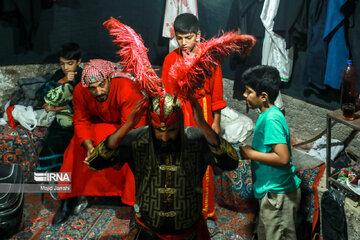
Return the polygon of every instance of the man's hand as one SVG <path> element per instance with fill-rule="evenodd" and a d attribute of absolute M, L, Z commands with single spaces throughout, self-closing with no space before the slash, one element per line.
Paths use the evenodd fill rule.
<path fill-rule="evenodd" d="M 90 157 L 94 150 L 94 147 L 90 148 L 87 150 L 87 157 Z"/>
<path fill-rule="evenodd" d="M 67 72 L 65 75 L 66 80 L 69 82 L 74 80 L 75 76 L 77 73 L 78 72 Z"/>
<path fill-rule="evenodd" d="M 127 125 L 131 129 L 138 124 L 148 108 L 147 98 L 145 97 L 144 97 L 138 101 L 135 105 L 128 117 L 124 125 Z"/>
<path fill-rule="evenodd" d="M 85 164 L 90 170 L 97 171 L 97 170 L 89 166 L 91 165 L 89 164 L 88 160 L 91 156 L 94 151 L 95 148 L 94 147 L 91 140 L 88 139 L 84 141 L 83 144 L 84 147 L 87 152 L 87 155 L 84 161 L 83 161 Z"/>
<path fill-rule="evenodd" d="M 82 144 L 85 149 L 87 152 L 87 158 L 89 157 L 94 150 L 93 142 L 89 139 L 86 139 Z"/>
<path fill-rule="evenodd" d="M 88 157 L 86 157 L 84 161 L 83 161 L 86 166 L 91 170 L 96 172 L 99 171 L 94 168 L 90 167 L 90 163 L 88 161 Z"/>

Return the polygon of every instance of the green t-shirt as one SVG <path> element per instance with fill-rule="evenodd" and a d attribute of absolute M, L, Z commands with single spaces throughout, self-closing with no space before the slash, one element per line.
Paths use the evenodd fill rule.
<path fill-rule="evenodd" d="M 292 157 L 291 150 L 289 129 L 285 118 L 281 111 L 275 106 L 273 106 L 266 111 L 260 114 L 255 126 L 252 143 L 252 148 L 260 152 L 269 153 L 273 152 L 271 145 L 274 144 L 287 144 L 290 155 L 290 164 L 287 166 L 273 166 L 256 161 L 251 161 L 254 194 L 257 199 L 262 198 L 267 192 L 282 193 L 290 192 L 296 190 L 302 181 L 294 174 L 295 168 L 292 163 Z"/>

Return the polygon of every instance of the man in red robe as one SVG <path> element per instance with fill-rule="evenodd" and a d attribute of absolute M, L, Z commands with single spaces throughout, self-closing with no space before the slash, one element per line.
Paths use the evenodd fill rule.
<path fill-rule="evenodd" d="M 124 165 L 121 170 L 117 170 L 110 168 L 100 172 L 94 172 L 88 169 L 83 162 L 87 156 L 91 154 L 97 144 L 107 136 L 115 131 L 125 122 L 129 115 L 135 104 L 142 96 L 132 80 L 126 77 L 124 73 L 117 69 L 116 65 L 111 62 L 99 59 L 92 59 L 84 67 L 81 80 L 82 84 L 78 84 L 75 88 L 73 94 L 74 113 L 73 118 L 75 133 L 71 141 L 64 154 L 64 160 L 60 172 L 71 172 L 71 193 L 61 193 L 60 191 L 58 195 L 61 200 L 61 205 L 53 219 L 53 224 L 58 224 L 64 222 L 72 213 L 77 201 L 77 196 L 121 196 L 122 202 L 129 205 L 133 205 L 135 201 L 135 185 L 133 175 L 128 165 Z M 139 123 L 135 128 L 146 124 L 146 114 L 141 119 Z"/>
<path fill-rule="evenodd" d="M 169 82 L 169 71 L 172 65 L 179 59 L 184 57 L 183 53 L 186 52 L 185 56 L 197 54 L 201 52 L 201 49 L 197 47 L 196 43 L 200 38 L 200 32 L 197 18 L 193 14 L 185 13 L 179 15 L 175 20 L 174 25 L 175 35 L 179 46 L 180 47 L 167 55 L 163 63 L 162 78 L 167 93 L 174 94 L 174 90 Z M 223 85 L 221 68 L 218 66 L 212 77 L 205 80 L 204 88 L 196 90 L 196 96 L 195 96 L 202 107 L 205 119 L 207 122 L 218 135 L 221 131 L 220 126 L 220 112 L 222 108 L 226 107 L 226 103 L 223 99 Z M 205 218 L 215 220 L 214 192 L 213 179 L 213 172 L 211 167 L 209 166 L 203 178 L 203 211 Z M 184 126 L 190 126 L 197 127 L 193 117 L 191 105 L 188 101 L 182 102 L 184 117 Z M 209 229 L 210 233 L 213 234 L 216 227 L 214 221 L 208 221 Z"/>

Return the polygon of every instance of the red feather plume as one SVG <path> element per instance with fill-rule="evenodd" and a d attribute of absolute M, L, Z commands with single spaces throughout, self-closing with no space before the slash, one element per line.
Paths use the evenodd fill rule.
<path fill-rule="evenodd" d="M 172 86 L 174 90 L 174 95 L 180 98 L 188 99 L 189 97 L 194 95 L 196 89 L 202 88 L 204 85 L 205 79 L 211 77 L 215 71 L 215 68 L 219 65 L 224 58 L 235 52 L 240 54 L 242 56 L 247 56 L 251 51 L 256 41 L 255 37 L 248 35 L 241 35 L 240 32 L 228 32 L 219 37 L 215 37 L 207 41 L 197 44 L 197 48 L 202 51 L 198 54 L 187 54 L 183 52 L 184 57 L 177 60 L 171 67 L 169 73 L 169 82 Z"/>
<path fill-rule="evenodd" d="M 113 42 L 120 48 L 117 52 L 121 59 L 119 62 L 123 67 L 123 71 L 129 73 L 135 77 L 135 81 L 140 85 L 140 89 L 146 91 L 148 95 L 156 96 L 161 95 L 162 91 L 162 84 L 161 80 L 157 75 L 152 67 L 147 55 L 148 49 L 144 45 L 142 38 L 130 27 L 111 17 L 108 21 L 104 22 L 103 25 L 109 32 L 109 33 L 113 38 Z"/>

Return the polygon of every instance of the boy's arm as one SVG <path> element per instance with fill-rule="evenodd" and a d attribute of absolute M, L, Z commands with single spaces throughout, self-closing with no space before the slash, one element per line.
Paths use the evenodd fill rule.
<path fill-rule="evenodd" d="M 273 143 L 272 148 L 274 152 L 269 153 L 265 153 L 257 151 L 253 149 L 249 146 L 248 145 L 240 147 L 241 155 L 243 159 L 248 159 L 254 161 L 258 161 L 269 165 L 276 166 L 287 166 L 290 162 L 290 155 L 287 144 L 283 143 L 280 144 L 274 144 Z"/>
<path fill-rule="evenodd" d="M 220 121 L 221 123 L 221 117 L 220 110 L 216 110 L 215 112 L 214 110 L 214 119 L 213 123 L 211 127 L 217 134 L 220 134 L 221 132 Z"/>
<path fill-rule="evenodd" d="M 48 112 L 52 111 L 57 112 L 59 111 L 68 109 L 68 107 L 66 106 L 56 106 L 45 103 L 42 107 L 44 108 L 46 112 Z"/>

